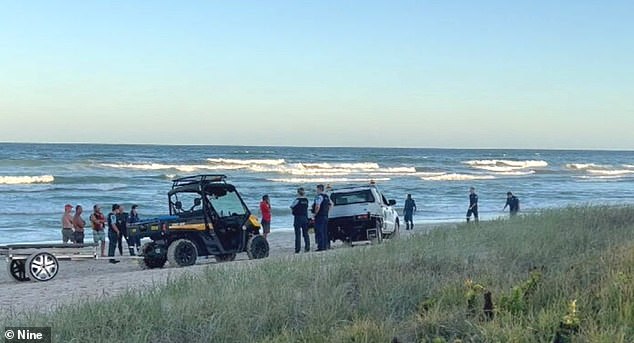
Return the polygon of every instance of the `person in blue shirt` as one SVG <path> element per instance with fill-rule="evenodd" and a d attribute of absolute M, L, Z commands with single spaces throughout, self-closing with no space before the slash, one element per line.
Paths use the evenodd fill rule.
<path fill-rule="evenodd" d="M 312 211 L 314 215 L 315 237 L 317 245 L 317 251 L 323 251 L 329 249 L 328 224 L 328 214 L 331 204 L 329 196 L 324 191 L 324 184 L 320 184 L 316 186 L 317 196 L 315 198 Z"/>
<path fill-rule="evenodd" d="M 413 230 L 414 228 L 413 217 L 413 213 L 417 210 L 415 201 L 413 199 L 411 194 L 407 194 L 407 197 L 405 201 L 404 208 L 404 217 L 406 225 L 406 230 Z"/>
<path fill-rule="evenodd" d="M 304 188 L 299 187 L 297 191 L 297 197 L 290 206 L 294 218 L 295 248 L 295 253 L 299 253 L 301 250 L 301 239 L 303 236 L 305 248 L 305 252 L 310 252 L 310 240 L 308 232 L 308 210 L 309 200 L 306 198 Z"/>

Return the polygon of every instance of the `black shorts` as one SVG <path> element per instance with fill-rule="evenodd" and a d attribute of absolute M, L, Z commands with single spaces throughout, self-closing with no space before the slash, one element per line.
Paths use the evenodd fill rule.
<path fill-rule="evenodd" d="M 478 218 L 478 209 L 479 208 L 476 207 L 468 209 L 467 214 L 466 212 L 466 217 L 469 218 L 473 214 L 475 218 Z"/>

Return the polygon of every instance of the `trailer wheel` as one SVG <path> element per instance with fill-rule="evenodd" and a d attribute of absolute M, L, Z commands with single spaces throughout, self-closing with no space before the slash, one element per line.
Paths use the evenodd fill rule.
<path fill-rule="evenodd" d="M 249 259 L 259 259 L 264 258 L 269 256 L 269 245 L 266 239 L 261 235 L 254 235 L 248 240 L 246 249 Z"/>
<path fill-rule="evenodd" d="M 223 262 L 227 262 L 234 261 L 236 258 L 236 253 L 233 253 L 229 254 L 224 254 L 214 255 L 215 260 L 220 263 Z"/>
<path fill-rule="evenodd" d="M 16 281 L 20 282 L 31 281 L 26 272 L 25 264 L 25 260 L 17 260 L 13 259 L 7 264 L 8 268 L 8 272 Z"/>
<path fill-rule="evenodd" d="M 179 267 L 188 266 L 195 264 L 198 255 L 196 246 L 191 240 L 187 239 L 178 239 L 170 244 L 168 247 L 167 256 L 170 265 Z"/>
<path fill-rule="evenodd" d="M 45 252 L 41 252 L 30 255 L 26 262 L 26 266 L 28 271 L 29 276 L 36 281 L 43 282 L 51 280 L 57 275 L 59 268 L 59 263 L 56 257 L 49 253 Z"/>
<path fill-rule="evenodd" d="M 163 268 L 168 258 L 164 254 L 162 255 L 156 254 L 155 251 L 157 244 L 154 242 L 147 242 L 141 247 L 141 252 L 144 258 L 141 263 L 141 267 L 144 269 L 148 269 Z"/>

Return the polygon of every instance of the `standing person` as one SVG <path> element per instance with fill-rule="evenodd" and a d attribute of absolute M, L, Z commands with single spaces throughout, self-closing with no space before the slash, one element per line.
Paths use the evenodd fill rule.
<path fill-rule="evenodd" d="M 516 215 L 519 211 L 520 210 L 519 199 L 509 191 L 508 193 L 507 191 L 507 200 L 505 205 L 503 209 L 503 211 L 505 210 L 508 205 L 509 208 L 511 218 L 512 217 Z"/>
<path fill-rule="evenodd" d="M 261 202 L 260 203 L 260 210 L 262 217 L 262 222 L 261 222 L 263 229 L 264 236 L 266 239 L 269 233 L 270 233 L 271 215 L 271 209 L 270 200 L 268 195 L 264 195 Z"/>
<path fill-rule="evenodd" d="M 295 237 L 295 253 L 299 253 L 301 250 L 301 237 L 303 236 L 305 248 L 305 252 L 310 252 L 310 240 L 308 232 L 308 206 L 309 202 L 305 195 L 304 189 L 300 187 L 297 191 L 297 197 L 290 206 L 294 219 L 294 224 L 293 222 Z"/>
<path fill-rule="evenodd" d="M 108 215 L 107 219 L 108 227 L 108 238 L 109 242 L 108 247 L 108 257 L 114 257 L 117 244 L 118 240 L 119 242 L 120 231 L 117 225 L 117 216 L 120 211 L 120 206 L 117 204 L 112 204 L 112 211 Z M 108 261 L 111 263 L 118 263 L 119 261 L 112 258 Z"/>
<path fill-rule="evenodd" d="M 92 226 L 93 242 L 96 244 L 100 243 L 101 249 L 101 256 L 104 257 L 105 255 L 105 244 L 106 240 L 105 229 L 106 218 L 103 214 L 99 205 L 95 204 L 93 207 L 93 212 L 89 218 L 91 222 Z"/>
<path fill-rule="evenodd" d="M 466 221 L 469 222 L 472 214 L 473 214 L 475 222 L 479 222 L 478 205 L 478 196 L 475 192 L 475 188 L 474 187 L 470 187 L 469 192 L 470 190 L 469 199 L 469 206 L 466 215 Z"/>
<path fill-rule="evenodd" d="M 140 221 L 139 216 L 137 211 L 138 205 L 134 204 L 135 205 L 132 205 L 130 214 L 128 218 L 128 223 L 131 224 L 136 223 Z M 137 254 L 140 252 L 140 238 L 138 234 L 130 238 L 130 243 L 133 244 L 136 250 Z"/>
<path fill-rule="evenodd" d="M 317 195 L 314 201 L 313 208 L 315 227 L 315 237 L 317 245 L 317 251 L 323 251 L 329 249 L 328 227 L 328 214 L 331 204 L 330 199 L 324 191 L 324 184 L 320 184 L 316 186 Z"/>
<path fill-rule="evenodd" d="M 118 249 L 122 257 L 123 255 L 123 248 L 122 244 L 124 237 L 129 250 L 130 256 L 134 256 L 134 252 L 133 245 L 129 244 L 132 242 L 130 242 L 127 230 L 127 225 L 129 214 L 125 210 L 124 206 L 120 204 L 119 212 L 117 216 L 117 227 L 119 228 L 120 234 L 118 238 Z"/>
<path fill-rule="evenodd" d="M 71 213 L 73 208 L 72 204 L 66 204 L 64 208 L 64 213 L 61 220 L 62 230 L 62 239 L 63 243 L 74 242 L 73 235 L 73 217 Z"/>
<path fill-rule="evenodd" d="M 413 219 L 413 213 L 417 210 L 415 201 L 413 199 L 411 194 L 407 194 L 407 197 L 405 201 L 404 208 L 404 217 L 406 224 L 406 230 L 413 230 L 414 226 Z"/>
<path fill-rule="evenodd" d="M 86 223 L 84 219 L 81 216 L 83 209 L 81 205 L 77 205 L 75 209 L 75 214 L 73 218 L 74 238 L 74 243 L 84 244 L 84 231 Z"/>

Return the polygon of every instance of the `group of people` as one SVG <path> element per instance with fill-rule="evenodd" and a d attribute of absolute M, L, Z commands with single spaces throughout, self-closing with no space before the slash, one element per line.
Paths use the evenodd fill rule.
<path fill-rule="evenodd" d="M 466 214 L 466 221 L 469 223 L 473 215 L 475 222 L 479 222 L 478 201 L 478 196 L 475 187 L 470 187 L 469 192 L 469 205 Z M 416 203 L 412 198 L 411 194 L 408 194 L 405 203 L 403 211 L 406 224 L 406 230 L 410 230 L 414 228 L 413 219 L 413 214 L 416 210 Z M 509 191 L 507 194 L 507 199 L 503 211 L 509 206 L 509 212 L 511 217 L 516 216 L 520 209 L 519 198 Z"/>
<path fill-rule="evenodd" d="M 304 251 L 309 253 L 310 247 L 309 226 L 313 226 L 315 235 L 316 251 L 322 251 L 330 249 L 330 241 L 327 228 L 328 220 L 328 214 L 332 203 L 329 197 L 326 193 L 326 188 L 322 183 L 316 186 L 316 196 L 311 205 L 306 195 L 305 189 L 301 187 L 297 189 L 296 199 L 294 199 L 290 206 L 291 212 L 293 216 L 293 224 L 295 236 L 295 253 L 301 253 L 302 238 L 304 242 Z M 271 207 L 270 200 L 268 195 L 264 195 L 260 204 L 261 222 L 265 238 L 270 233 L 271 213 Z M 308 213 L 312 213 L 312 219 L 311 217 Z"/>
<path fill-rule="evenodd" d="M 89 218 L 92 228 L 93 242 L 100 245 L 101 252 L 101 256 L 105 258 L 106 234 L 107 228 L 108 246 L 108 257 L 114 257 L 118 246 L 119 255 L 123 255 L 123 239 L 125 239 L 131 256 L 138 254 L 140 247 L 140 238 L 128 235 L 127 225 L 139 221 L 138 209 L 138 205 L 132 205 L 130 213 L 127 213 L 122 205 L 117 204 L 113 204 L 110 212 L 107 216 L 102 213 L 100 205 L 96 204 L 93 207 L 93 212 Z M 72 214 L 73 206 L 66 203 L 62 220 L 62 243 L 70 243 L 83 244 L 86 222 L 82 217 L 83 210 L 81 205 L 75 206 L 75 215 Z M 110 259 L 110 263 L 119 263 L 114 259 Z"/>

